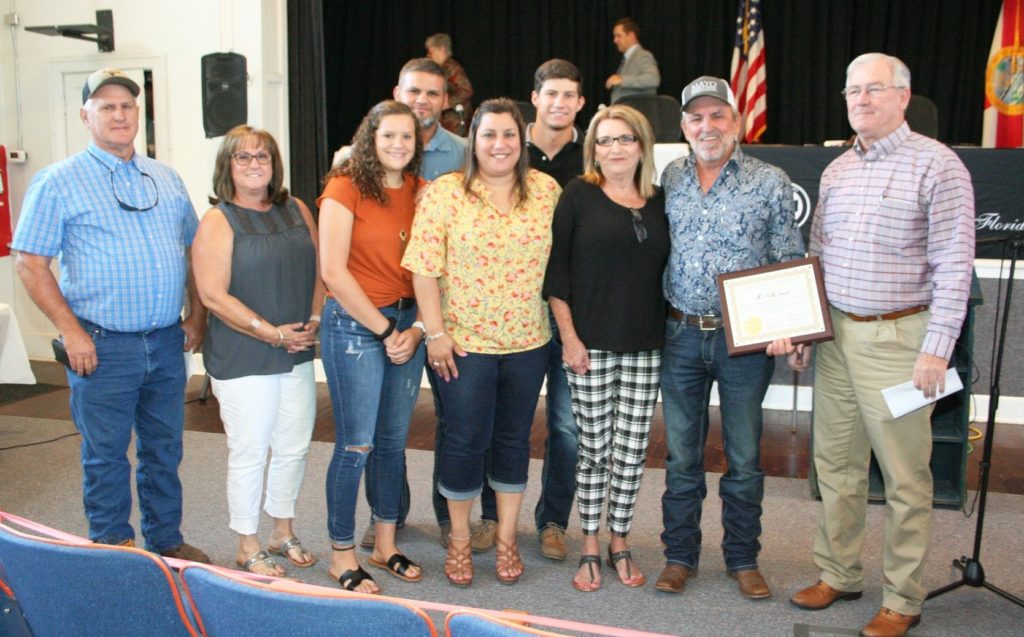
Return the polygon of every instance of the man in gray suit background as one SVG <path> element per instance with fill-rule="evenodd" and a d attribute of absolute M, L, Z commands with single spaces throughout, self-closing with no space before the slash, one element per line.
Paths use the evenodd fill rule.
<path fill-rule="evenodd" d="M 639 25 L 633 18 L 625 17 L 617 20 L 613 28 L 613 40 L 617 48 L 624 55 L 617 71 L 607 79 L 605 85 L 611 92 L 611 103 L 616 103 L 622 96 L 636 94 L 655 94 L 660 82 L 660 75 L 656 61 L 652 53 L 641 46 L 639 42 Z"/>

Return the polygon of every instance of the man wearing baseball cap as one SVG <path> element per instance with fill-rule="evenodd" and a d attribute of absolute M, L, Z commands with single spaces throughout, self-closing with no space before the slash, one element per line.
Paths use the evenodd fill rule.
<path fill-rule="evenodd" d="M 129 521 L 132 505 L 130 464 L 125 453 L 134 432 L 137 439 L 137 489 L 146 548 L 166 556 L 208 563 L 206 554 L 184 542 L 181 533 L 182 491 L 177 469 L 182 457 L 185 373 L 182 351 L 198 348 L 203 336 L 205 315 L 189 276 L 189 250 L 199 221 L 181 179 L 170 167 L 135 152 L 134 140 L 138 130 L 138 84 L 118 69 L 108 68 L 91 74 L 83 87 L 80 116 L 92 139 L 85 150 L 39 171 L 28 187 L 12 246 L 17 252 L 16 269 L 31 298 L 58 329 L 67 356 L 71 414 L 82 437 L 83 497 L 90 539 L 98 543 L 134 546 L 135 533 Z M 48 267 L 55 255 L 60 257 L 60 283 Z M 188 318 L 179 321 L 188 280 Z"/>
<path fill-rule="evenodd" d="M 758 568 L 764 476 L 759 463 L 763 400 L 774 369 L 773 359 L 760 352 L 730 357 L 726 348 L 716 275 L 804 257 L 804 245 L 794 218 L 794 200 L 790 181 L 783 171 L 744 154 L 737 143 L 740 125 L 733 94 L 726 80 L 707 76 L 697 78 L 682 90 L 682 130 L 691 147 L 690 155 L 671 162 L 660 179 L 666 194 L 666 212 L 670 225 L 671 251 L 663 282 L 667 305 L 666 340 L 662 356 L 661 381 L 668 453 L 666 487 L 662 500 L 666 565 L 655 585 L 656 590 L 679 594 L 698 569 L 701 546 L 701 511 L 706 489 L 702 455 L 708 432 L 708 404 L 711 385 L 716 380 L 720 399 L 723 443 L 728 469 L 719 482 L 724 533 L 722 545 L 728 575 L 738 581 L 740 593 L 751 600 L 769 597 L 771 592 Z"/>

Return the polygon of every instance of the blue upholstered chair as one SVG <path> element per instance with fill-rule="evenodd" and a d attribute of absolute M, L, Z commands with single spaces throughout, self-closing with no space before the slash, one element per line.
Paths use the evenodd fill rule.
<path fill-rule="evenodd" d="M 484 613 L 466 610 L 457 610 L 448 614 L 445 621 L 446 637 L 521 637 L 525 635 L 530 635 L 548 637 L 562 637 L 561 633 L 555 633 L 524 626 L 513 622 L 488 615 Z"/>
<path fill-rule="evenodd" d="M 200 629 L 207 637 L 235 636 L 240 635 L 255 636 L 317 637 L 327 635 L 337 637 L 373 635 L 383 637 L 438 637 L 429 617 L 421 610 L 401 600 L 375 595 L 366 595 L 279 580 L 264 582 L 240 576 L 209 566 L 194 564 L 180 570 L 182 585 Z"/>
<path fill-rule="evenodd" d="M 0 520 L 0 566 L 5 584 L 22 611 L 32 633 L 38 637 L 60 635 L 65 637 L 102 635 L 110 637 L 146 635 L 198 636 L 187 615 L 171 571 L 159 557 L 139 549 L 89 544 L 82 545 L 27 534 Z"/>
<path fill-rule="evenodd" d="M 0 567 L 0 635 L 7 637 L 34 637 L 25 619 L 22 611 L 12 591 L 5 581 L 5 575 Z"/>

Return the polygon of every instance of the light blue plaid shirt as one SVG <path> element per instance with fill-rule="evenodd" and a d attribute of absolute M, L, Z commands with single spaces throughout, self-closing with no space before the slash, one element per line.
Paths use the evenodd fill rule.
<path fill-rule="evenodd" d="M 141 332 L 165 327 L 177 321 L 182 308 L 187 266 L 184 250 L 192 243 L 199 222 L 181 178 L 172 169 L 152 159 L 136 154 L 126 162 L 90 143 L 87 150 L 40 170 L 34 177 L 26 194 L 11 248 L 22 252 L 49 257 L 59 256 L 61 290 L 74 314 L 115 332 Z M 147 208 L 157 201 L 158 205 L 146 211 L 124 210 L 118 201 L 136 208 Z"/>

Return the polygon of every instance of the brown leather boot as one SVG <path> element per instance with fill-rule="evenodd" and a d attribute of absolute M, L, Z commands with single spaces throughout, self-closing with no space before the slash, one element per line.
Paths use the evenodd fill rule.
<path fill-rule="evenodd" d="M 654 586 L 656 590 L 669 593 L 681 593 L 685 588 L 687 580 L 691 577 L 696 576 L 696 571 L 692 571 L 687 567 L 681 564 L 671 563 L 665 566 Z"/>
<path fill-rule="evenodd" d="M 860 632 L 861 637 L 903 637 L 913 627 L 919 624 L 921 620 L 921 615 L 904 615 L 883 606 L 878 613 Z"/>
<path fill-rule="evenodd" d="M 855 600 L 861 598 L 862 593 L 858 591 L 847 592 L 838 590 L 819 580 L 817 583 L 798 592 L 791 597 L 790 601 L 793 605 L 806 610 L 821 610 L 829 607 L 837 600 Z"/>

